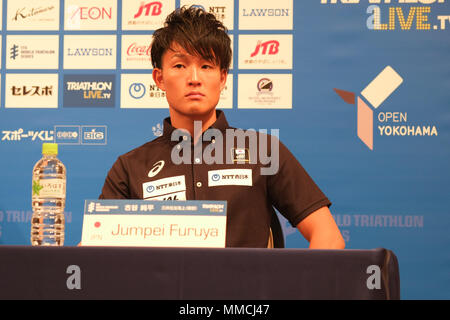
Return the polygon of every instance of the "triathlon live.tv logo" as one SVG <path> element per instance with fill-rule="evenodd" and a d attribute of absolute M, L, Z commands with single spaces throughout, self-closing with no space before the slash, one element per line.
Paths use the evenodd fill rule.
<path fill-rule="evenodd" d="M 374 117 L 374 112 L 388 97 L 392 95 L 403 82 L 403 78 L 390 66 L 386 66 L 369 84 L 366 88 L 362 90 L 361 94 L 369 104 L 368 104 L 360 97 L 356 97 L 355 93 L 334 88 L 334 90 L 343 100 L 349 104 L 357 104 L 357 134 L 361 141 L 372 151 L 374 147 L 374 133 L 378 130 L 380 136 L 437 136 L 438 132 L 436 126 L 432 125 L 403 125 L 398 123 L 408 123 L 408 116 L 407 112 L 380 112 Z M 377 126 L 377 130 L 374 130 L 374 118 L 376 118 L 380 124 Z M 373 108 L 368 105 L 371 104 Z"/>

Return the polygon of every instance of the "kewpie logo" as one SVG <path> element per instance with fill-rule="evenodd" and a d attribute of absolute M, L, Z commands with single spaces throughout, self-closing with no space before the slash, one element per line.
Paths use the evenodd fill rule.
<path fill-rule="evenodd" d="M 273 55 L 278 54 L 279 50 L 279 46 L 280 44 L 278 41 L 274 40 L 264 42 L 258 41 L 255 50 L 251 55 L 251 57 L 253 57 L 259 54 L 261 49 L 261 55 Z"/>
<path fill-rule="evenodd" d="M 403 83 L 403 79 L 392 67 L 387 66 L 381 73 L 377 75 L 373 81 L 360 93 L 366 100 L 372 104 L 373 108 L 377 108 Z M 357 135 L 366 145 L 371 150 L 373 150 L 373 142 L 374 122 L 373 111 L 359 96 L 357 99 Z M 334 89 L 337 94 L 348 104 L 355 104 L 355 93 L 338 89 Z"/>
<path fill-rule="evenodd" d="M 135 19 L 139 17 L 144 13 L 145 16 L 149 16 L 149 15 L 153 16 L 157 16 L 161 14 L 162 10 L 162 3 L 160 2 L 152 2 L 148 3 L 142 2 L 140 7 L 138 11 L 134 16 Z"/>

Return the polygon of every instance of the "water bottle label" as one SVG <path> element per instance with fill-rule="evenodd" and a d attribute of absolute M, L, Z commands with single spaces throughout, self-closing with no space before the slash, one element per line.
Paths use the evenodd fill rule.
<path fill-rule="evenodd" d="M 32 197 L 50 197 L 61 198 L 65 197 L 66 185 L 64 179 L 47 179 L 43 180 L 34 180 L 32 188 Z"/>

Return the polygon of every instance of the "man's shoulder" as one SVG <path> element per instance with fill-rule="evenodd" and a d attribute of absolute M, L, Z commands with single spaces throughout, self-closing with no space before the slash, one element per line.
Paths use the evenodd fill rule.
<path fill-rule="evenodd" d="M 165 139 L 161 136 L 160 136 L 137 147 L 119 156 L 119 158 L 124 159 L 122 160 L 127 160 L 135 158 L 139 158 L 142 154 L 147 156 L 150 154 L 158 153 L 165 145 Z"/>

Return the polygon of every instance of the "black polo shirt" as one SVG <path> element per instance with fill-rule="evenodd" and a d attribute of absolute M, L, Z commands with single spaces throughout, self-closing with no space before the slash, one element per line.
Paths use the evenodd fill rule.
<path fill-rule="evenodd" d="M 164 120 L 163 135 L 119 157 L 110 170 L 105 180 L 100 199 L 190 200 L 227 200 L 227 224 L 226 247 L 267 247 L 271 217 L 275 214 L 274 207 L 295 227 L 306 217 L 317 209 L 332 205 L 301 165 L 285 146 L 274 137 L 266 134 L 240 130 L 240 133 L 248 134 L 244 145 L 238 143 L 238 138 L 231 145 L 226 133 L 235 132 L 228 124 L 223 112 L 218 110 L 216 122 L 209 128 L 220 131 L 222 138 L 212 130 L 207 130 L 195 146 L 191 141 L 188 133 L 182 133 L 176 141 L 170 140 L 175 129 L 170 122 L 170 117 Z M 274 158 L 278 154 L 279 167 L 276 173 L 268 175 L 262 172 L 263 169 L 274 171 L 267 159 Z M 272 146 L 273 140 L 278 143 L 278 152 Z M 267 147 L 262 147 L 265 138 Z M 249 136 L 257 138 L 252 140 Z"/>

